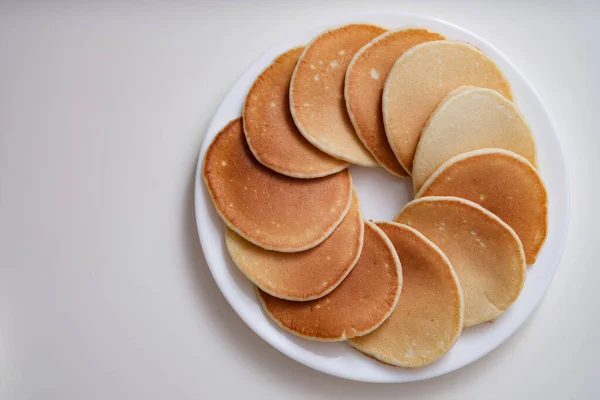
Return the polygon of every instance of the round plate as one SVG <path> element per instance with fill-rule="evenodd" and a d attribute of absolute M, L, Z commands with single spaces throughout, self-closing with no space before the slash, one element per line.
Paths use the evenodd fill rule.
<path fill-rule="evenodd" d="M 542 298 L 556 271 L 566 238 L 569 194 L 567 176 L 564 159 L 555 128 L 547 111 L 536 93 L 524 76 L 495 48 L 477 36 L 452 24 L 432 18 L 405 13 L 385 11 L 359 14 L 335 20 L 324 26 L 320 26 L 292 35 L 265 53 L 248 68 L 233 86 L 219 107 L 206 133 L 199 156 L 195 189 L 195 208 L 199 235 L 204 254 L 216 282 L 225 297 L 244 322 L 262 338 L 283 353 L 295 360 L 317 370 L 347 379 L 372 382 L 403 382 L 421 380 L 437 376 L 456 370 L 484 356 L 503 342 L 520 327 Z M 278 55 L 295 46 L 306 44 L 317 34 L 328 28 L 351 22 L 369 22 L 392 28 L 410 25 L 425 27 L 443 34 L 449 38 L 466 41 L 480 48 L 498 64 L 512 85 L 516 101 L 529 123 L 536 138 L 540 171 L 547 186 L 549 198 L 549 223 L 548 236 L 535 265 L 529 268 L 524 288 L 518 300 L 496 321 L 465 329 L 456 344 L 450 352 L 430 366 L 411 370 L 385 365 L 361 354 L 345 343 L 325 343 L 306 340 L 292 335 L 278 328 L 263 312 L 256 297 L 253 285 L 248 281 L 231 261 L 224 244 L 224 224 L 216 212 L 201 175 L 202 163 L 208 146 L 219 131 L 231 120 L 240 116 L 246 94 L 256 77 Z M 352 167 L 351 172 L 359 193 L 365 219 L 390 220 L 412 196 L 412 186 L 409 180 L 396 178 L 382 168 L 374 169 Z"/>

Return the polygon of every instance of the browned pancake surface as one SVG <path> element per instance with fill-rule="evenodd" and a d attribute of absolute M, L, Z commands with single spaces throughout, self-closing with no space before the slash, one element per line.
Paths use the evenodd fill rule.
<path fill-rule="evenodd" d="M 356 191 L 354 191 L 352 204 L 350 210 L 342 222 L 330 236 L 318 246 L 302 252 L 292 253 L 287 253 L 265 250 L 249 242 L 229 229 L 226 235 L 226 242 L 229 253 L 235 263 L 245 275 L 261 289 L 273 296 L 290 300 L 303 301 L 316 299 L 325 295 L 335 289 L 353 268 L 357 261 L 363 245 L 364 225 Z"/>
<path fill-rule="evenodd" d="M 383 88 L 388 74 L 396 60 L 407 50 L 413 46 L 427 41 L 444 39 L 443 35 L 420 28 L 408 28 L 385 33 L 371 41 L 355 54 L 346 72 L 345 85 L 345 97 L 347 109 L 358 137 L 379 163 L 390 172 L 401 177 L 409 176 L 401 165 L 400 165 L 390 147 L 385 133 L 381 108 Z"/>
<path fill-rule="evenodd" d="M 296 179 L 279 174 L 265 167 L 256 160 L 249 149 L 242 130 L 241 118 L 232 121 L 220 131 L 207 150 L 203 166 L 203 177 L 219 214 L 229 227 L 244 238 L 265 249 L 290 252 L 301 251 L 314 247 L 327 238 L 340 223 L 349 209 L 352 195 L 352 183 L 348 169 L 322 178 L 310 179 Z"/>
<path fill-rule="evenodd" d="M 526 272 L 525 258 L 522 245 L 514 230 L 492 213 L 477 204 L 467 200 L 455 197 L 425 197 L 409 202 L 393 220 L 413 227 L 437 245 L 448 257 L 458 275 L 463 292 L 465 309 L 464 326 L 470 326 L 494 319 L 504 312 L 517 298 L 523 286 Z"/>
<path fill-rule="evenodd" d="M 348 164 L 324 153 L 311 144 L 303 137 L 294 124 L 289 107 L 289 92 L 290 80 L 297 61 L 303 49 L 302 47 L 297 47 L 282 54 L 259 75 L 248 93 L 243 111 L 244 129 L 249 146 L 257 160 L 274 171 L 290 176 L 300 178 L 311 178 L 329 175 L 344 169 Z"/>
<path fill-rule="evenodd" d="M 258 289 L 259 297 L 268 315 L 280 326 L 296 335 L 311 339 L 325 341 L 339 341 L 366 334 L 380 325 L 390 314 L 397 305 L 402 283 L 401 269 L 397 254 L 389 240 L 382 231 L 371 222 L 365 222 L 363 250 L 357 264 L 337 288 L 327 295 L 319 299 L 306 302 L 297 302 L 276 298 Z"/>
<path fill-rule="evenodd" d="M 484 149 L 465 153 L 452 158 L 442 165 L 425 183 L 415 197 L 436 196 L 454 196 L 464 198 L 479 204 L 499 217 L 515 230 L 523 245 L 528 265 L 534 263 L 537 255 L 545 239 L 547 231 L 548 205 L 547 193 L 541 177 L 531 163 L 524 158 L 509 151 L 498 149 Z"/>
<path fill-rule="evenodd" d="M 535 166 L 536 160 L 535 142 L 528 125 L 514 103 L 502 96 L 497 91 L 485 88 L 462 86 L 448 94 L 430 117 L 421 134 L 413 162 L 412 178 L 415 192 L 419 190 L 425 181 L 447 160 L 462 153 L 485 148 L 499 148 L 511 151 L 525 157 Z"/>

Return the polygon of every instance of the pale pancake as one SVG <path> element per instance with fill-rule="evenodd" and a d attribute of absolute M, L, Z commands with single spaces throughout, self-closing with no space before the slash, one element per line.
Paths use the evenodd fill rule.
<path fill-rule="evenodd" d="M 547 231 L 548 201 L 546 189 L 542 180 L 535 168 L 528 160 L 510 151 L 499 149 L 481 149 L 458 155 L 448 160 L 432 174 L 415 197 L 436 196 L 456 196 L 476 202 L 499 217 L 515 230 L 522 243 L 528 265 L 534 263 L 537 255 L 545 239 Z"/>
<path fill-rule="evenodd" d="M 328 237 L 341 222 L 349 210 L 352 196 L 352 182 L 348 169 L 329 176 L 313 179 L 296 179 L 279 174 L 265 167 L 256 160 L 249 149 L 244 136 L 241 117 L 232 121 L 219 132 L 207 150 L 203 166 L 203 177 L 218 212 L 229 228 L 251 242 L 266 249 L 287 252 L 303 251 L 316 246 Z"/>
<path fill-rule="evenodd" d="M 352 59 L 346 72 L 344 95 L 349 116 L 359 138 L 381 166 L 393 174 L 403 178 L 408 176 L 404 168 L 400 165 L 390 147 L 385 133 L 381 108 L 383 88 L 387 76 L 395 62 L 405 51 L 415 45 L 428 41 L 445 39 L 442 35 L 420 28 L 403 28 L 403 29 L 387 32 L 368 43 L 357 52 Z"/>
<path fill-rule="evenodd" d="M 401 297 L 395 310 L 381 326 L 367 335 L 349 340 L 348 343 L 362 352 L 387 364 L 411 368 L 424 366 L 433 362 L 450 350 L 462 332 L 464 307 L 462 292 L 458 279 L 450 262 L 444 253 L 432 242 L 419 232 L 405 225 L 389 222 L 376 223 L 386 234 L 396 249 L 402 265 L 403 280 Z"/>
<path fill-rule="evenodd" d="M 422 132 L 414 157 L 412 175 L 415 192 L 419 190 L 427 178 L 447 160 L 457 155 L 470 151 L 485 148 L 499 148 L 509 150 L 526 158 L 535 166 L 536 156 L 535 142 L 528 125 L 515 105 L 494 90 L 476 87 L 461 87 L 448 95 L 440 104 L 431 116 Z"/>
<path fill-rule="evenodd" d="M 467 85 L 485 87 L 496 90 L 508 98 L 512 99 L 510 86 L 499 69 L 490 58 L 476 48 L 466 43 L 450 41 L 432 41 L 415 46 L 404 53 L 396 62 L 388 75 L 383 92 L 383 117 L 386 134 L 388 141 L 398 160 L 408 173 L 412 172 L 414 154 L 422 130 L 432 113 L 448 93 L 459 86 Z"/>
<path fill-rule="evenodd" d="M 354 191 L 352 204 L 350 210 L 342 222 L 330 236 L 318 246 L 306 251 L 294 253 L 284 253 L 265 250 L 248 242 L 229 229 L 226 235 L 226 242 L 229 253 L 234 262 L 247 277 L 261 289 L 273 296 L 289 300 L 304 301 L 317 299 L 327 294 L 337 287 L 354 267 L 360 255 L 363 244 L 364 226 L 357 193 Z"/>
<path fill-rule="evenodd" d="M 355 132 L 347 112 L 344 99 L 344 80 L 347 67 L 352 57 L 361 47 L 387 30 L 383 28 L 367 24 L 351 24 L 325 31 L 312 40 L 305 48 L 296 66 L 290 85 L 290 107 L 295 124 L 306 139 L 325 153 L 342 160 L 367 167 L 375 167 L 379 165 L 362 143 Z"/>
<path fill-rule="evenodd" d="M 347 163 L 334 158 L 322 152 L 306 140 L 297 129 L 291 116 L 289 104 L 289 92 L 290 80 L 296 64 L 303 48 L 297 47 L 277 57 L 258 77 L 249 91 L 243 109 L 244 130 L 249 147 L 257 160 L 267 167 L 282 174 L 298 178 L 312 178 L 325 176 L 338 172 L 347 167 Z"/>
<path fill-rule="evenodd" d="M 360 258 L 353 269 L 337 288 L 327 295 L 319 299 L 306 302 L 297 302 L 276 298 L 258 289 L 259 298 L 267 314 L 281 327 L 296 335 L 310 339 L 324 341 L 342 341 L 348 338 L 365 335 L 378 327 L 392 313 L 398 302 L 402 285 L 402 274 L 400 262 L 391 242 L 383 232 L 373 222 L 365 222 L 364 231 L 364 244 Z"/>
<path fill-rule="evenodd" d="M 497 317 L 515 301 L 520 293 L 524 283 L 526 269 L 525 258 L 522 245 L 514 230 L 495 215 L 477 204 L 467 200 L 455 197 L 425 197 L 409 202 L 393 221 L 409 225 L 419 231 L 438 246 L 448 257 L 458 275 L 463 292 L 465 309 L 464 318 L 464 326 L 470 326 L 491 320 Z"/>

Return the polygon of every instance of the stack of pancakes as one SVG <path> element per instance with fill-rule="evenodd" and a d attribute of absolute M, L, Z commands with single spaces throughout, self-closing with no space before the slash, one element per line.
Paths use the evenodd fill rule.
<path fill-rule="evenodd" d="M 533 264 L 547 234 L 547 191 L 537 170 L 535 145 L 530 129 L 514 102 L 509 83 L 494 62 L 477 48 L 423 28 L 408 28 L 390 31 L 371 24 L 351 24 L 324 31 L 304 47 L 293 48 L 276 58 L 259 76 L 247 94 L 241 117 L 225 126 L 210 145 L 204 159 L 203 176 L 218 213 L 227 225 L 225 243 L 234 264 L 256 285 L 258 298 L 268 316 L 281 328 L 309 340 L 344 341 L 370 357 L 387 364 L 404 367 L 424 367 L 450 351 L 464 328 L 498 318 L 518 298 L 526 277 L 526 264 Z M 347 165 L 381 167 L 400 178 L 412 178 L 416 197 L 390 221 L 365 222 Z"/>

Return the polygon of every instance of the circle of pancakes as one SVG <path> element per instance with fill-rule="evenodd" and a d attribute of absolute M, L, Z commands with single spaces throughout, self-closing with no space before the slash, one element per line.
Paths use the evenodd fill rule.
<path fill-rule="evenodd" d="M 393 244 L 402 265 L 402 292 L 397 306 L 388 319 L 376 330 L 364 336 L 348 340 L 349 344 L 364 353 L 386 364 L 412 368 L 425 366 L 433 362 L 450 350 L 462 332 L 464 308 L 462 292 L 458 278 L 447 256 L 432 242 L 419 232 L 409 226 L 390 222 L 377 222 L 377 226 L 383 230 Z"/>
<path fill-rule="evenodd" d="M 392 244 L 384 232 L 373 223 L 366 221 L 364 228 L 364 243 L 360 258 L 352 270 L 339 286 L 327 295 L 316 300 L 300 302 L 281 299 L 270 295 L 257 288 L 258 295 L 265 311 L 276 324 L 295 335 L 318 341 L 341 341 L 366 334 L 374 330 L 386 320 L 395 308 L 398 302 L 402 285 L 402 272 L 398 256 Z"/>
<path fill-rule="evenodd" d="M 466 85 L 484 87 L 498 91 L 508 99 L 512 100 L 510 85 L 494 62 L 482 52 L 473 46 L 462 42 L 444 40 L 426 42 L 415 46 L 405 52 L 396 62 L 388 75 L 383 92 L 382 107 L 385 130 L 390 145 L 400 163 L 408 173 L 412 173 L 414 155 L 421 133 L 431 114 L 448 93 L 460 86 Z"/>
<path fill-rule="evenodd" d="M 397 160 L 388 142 L 384 128 L 381 104 L 382 95 L 385 81 L 396 60 L 407 50 L 415 45 L 428 41 L 445 39 L 442 35 L 422 28 L 404 28 L 385 33 L 369 42 L 354 55 L 346 71 L 344 95 L 349 116 L 360 140 L 382 167 L 394 175 L 401 177 L 408 177 L 407 173 Z"/>
<path fill-rule="evenodd" d="M 548 200 L 546 188 L 536 169 L 528 160 L 515 153 L 501 149 L 481 149 L 461 154 L 451 158 L 436 170 L 423 185 L 414 198 L 429 196 L 453 196 L 467 199 L 479 204 L 497 216 L 514 229 L 522 243 L 528 265 L 534 263 L 546 236 L 548 220 Z"/>
<path fill-rule="evenodd" d="M 309 249 L 323 242 L 341 222 L 349 210 L 352 198 L 352 183 L 350 174 L 347 169 L 329 176 L 309 180 L 291 178 L 275 172 L 265 167 L 256 160 L 249 149 L 243 132 L 241 118 L 232 121 L 219 132 L 208 148 L 204 159 L 203 176 L 217 211 L 228 227 L 247 240 L 265 249 L 286 252 L 295 252 Z"/>
<path fill-rule="evenodd" d="M 523 288 L 527 262 L 534 263 L 547 232 L 547 193 L 536 166 L 535 142 L 529 127 L 512 99 L 510 86 L 497 66 L 482 52 L 467 43 L 447 40 L 441 35 L 423 28 L 411 27 L 389 31 L 375 25 L 354 23 L 324 31 L 304 47 L 293 48 L 276 57 L 258 76 L 246 96 L 241 118 L 235 119 L 219 132 L 206 151 L 202 174 L 219 216 L 226 223 L 225 243 L 233 263 L 257 288 L 258 298 L 266 314 L 282 328 L 298 336 L 319 341 L 346 341 L 364 354 L 388 365 L 414 368 L 432 364 L 451 349 L 464 328 L 496 319 L 515 301 Z M 369 167 L 382 166 L 393 175 L 412 178 L 416 197 L 395 216 L 394 222 L 364 222 L 347 164 Z"/>
<path fill-rule="evenodd" d="M 379 165 L 357 136 L 347 112 L 344 97 L 344 81 L 347 67 L 355 53 L 366 44 L 387 30 L 371 24 L 350 24 L 325 31 L 314 38 L 304 49 L 299 59 L 291 79 L 290 90 L 290 107 L 294 122 L 304 137 L 320 150 L 336 158 L 355 164 L 368 167 L 375 167 Z"/>
<path fill-rule="evenodd" d="M 284 253 L 266 250 L 247 241 L 228 228 L 226 235 L 226 244 L 232 260 L 249 279 L 262 290 L 275 297 L 289 300 L 300 301 L 313 300 L 324 296 L 336 288 L 350 272 L 358 260 L 363 246 L 364 224 L 357 194 L 354 190 L 351 208 L 342 222 L 328 238 L 316 247 L 302 252 L 292 253 Z"/>
<path fill-rule="evenodd" d="M 458 276 L 464 297 L 464 326 L 467 327 L 495 319 L 515 301 L 520 293 L 524 284 L 526 269 L 525 257 L 522 244 L 513 229 L 494 214 L 474 202 L 457 197 L 434 196 L 419 198 L 408 203 L 393 220 L 405 224 L 419 231 L 440 248 L 448 257 Z"/>
<path fill-rule="evenodd" d="M 257 78 L 248 93 L 243 109 L 244 132 L 250 149 L 257 160 L 268 168 L 285 175 L 298 178 L 312 178 L 325 176 L 338 172 L 347 167 L 347 163 L 334 158 L 321 151 L 307 141 L 298 130 L 292 119 L 289 104 L 289 95 L 290 79 L 303 48 L 297 47 L 286 52 L 277 57 Z"/>
<path fill-rule="evenodd" d="M 485 148 L 500 148 L 512 151 L 526 158 L 534 165 L 536 164 L 536 152 L 535 143 L 529 127 L 524 118 L 513 103 L 494 90 L 477 87 L 460 87 L 450 93 L 439 105 L 429 119 L 420 137 L 413 161 L 412 177 L 416 193 L 425 181 L 439 166 L 452 157 L 470 151 Z"/>

